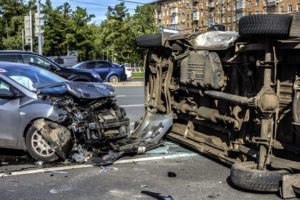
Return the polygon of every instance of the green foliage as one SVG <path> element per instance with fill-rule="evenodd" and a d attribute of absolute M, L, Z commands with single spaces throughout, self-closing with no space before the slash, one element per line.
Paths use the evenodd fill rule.
<path fill-rule="evenodd" d="M 106 19 L 99 24 L 92 24 L 91 21 L 95 15 L 88 14 L 87 10 L 80 7 L 72 10 L 70 4 L 66 3 L 55 8 L 51 4 L 51 0 L 46 0 L 41 12 L 44 14 L 44 43 L 43 50 L 45 55 L 52 56 L 65 55 L 70 51 L 74 50 L 77 52 L 79 61 L 94 59 L 108 59 L 114 62 L 131 62 L 139 63 L 143 58 L 144 50 L 137 47 L 135 43 L 136 37 L 146 34 L 151 34 L 159 32 L 159 28 L 156 26 L 154 13 L 155 9 L 155 5 L 146 5 L 137 7 L 134 14 L 130 15 L 123 2 L 113 7 L 108 7 Z M 36 12 L 36 0 L 0 0 L 0 4 L 2 8 L 2 16 L 0 16 L 0 49 L 21 49 L 22 45 L 22 30 L 24 27 L 24 16 L 29 14 L 29 10 L 32 10 L 32 14 Z M 35 50 L 37 50 L 36 38 L 35 37 L 34 46 Z M 29 46 L 24 47 L 28 50 Z"/>

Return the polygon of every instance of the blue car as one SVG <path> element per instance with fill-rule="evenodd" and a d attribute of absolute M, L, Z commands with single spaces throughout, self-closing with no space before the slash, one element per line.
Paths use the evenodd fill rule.
<path fill-rule="evenodd" d="M 125 68 L 122 66 L 117 65 L 107 61 L 95 60 L 97 61 L 87 61 L 79 63 L 78 64 L 73 66 L 73 68 L 82 69 L 88 70 L 91 71 L 98 73 L 101 77 L 103 81 L 112 82 L 126 81 L 127 79 L 126 73 L 125 72 Z"/>

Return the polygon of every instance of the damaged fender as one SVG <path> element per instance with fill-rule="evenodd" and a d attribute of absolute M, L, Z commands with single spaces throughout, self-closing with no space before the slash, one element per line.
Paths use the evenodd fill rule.
<path fill-rule="evenodd" d="M 63 147 L 68 144 L 68 143 L 71 139 L 71 132 L 65 127 L 53 122 L 47 121 L 44 119 L 39 119 L 35 121 L 34 121 L 33 125 L 38 131 L 45 140 L 47 141 L 51 148 L 53 148 L 58 156 L 63 159 L 66 159 L 68 155 L 63 151 Z"/>

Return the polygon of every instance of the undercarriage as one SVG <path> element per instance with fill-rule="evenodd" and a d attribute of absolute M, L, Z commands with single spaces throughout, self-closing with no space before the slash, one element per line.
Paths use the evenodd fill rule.
<path fill-rule="evenodd" d="M 292 35 L 298 27 L 295 21 L 299 16 L 258 15 L 242 18 L 240 22 L 240 33 L 221 31 L 168 36 L 163 35 L 157 38 L 162 44 L 154 46 L 149 41 L 154 39 L 145 37 L 137 41 L 140 45 L 148 48 L 148 53 L 145 63 L 146 67 L 145 104 L 147 112 L 173 114 L 174 120 L 173 126 L 167 136 L 171 139 L 214 157 L 232 166 L 231 173 L 231 181 L 239 187 L 250 190 L 269 192 L 276 192 L 280 190 L 283 198 L 295 197 L 295 192 L 300 185 L 299 173 L 300 169 L 300 159 L 299 100 L 300 94 L 299 90 L 300 42 L 300 35 Z M 279 29 L 271 24 L 289 24 Z"/>

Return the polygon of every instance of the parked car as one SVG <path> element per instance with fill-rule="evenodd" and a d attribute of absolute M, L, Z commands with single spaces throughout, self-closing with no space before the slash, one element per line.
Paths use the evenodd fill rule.
<path fill-rule="evenodd" d="M 125 68 L 119 65 L 117 65 L 107 61 L 95 60 L 97 61 L 88 61 L 82 62 L 78 64 L 73 66 L 74 67 L 72 68 L 79 69 L 89 70 L 89 71 L 98 73 L 104 81 L 113 82 L 126 81 L 127 79 L 126 73 L 125 72 Z"/>
<path fill-rule="evenodd" d="M 127 79 L 131 79 L 132 77 L 132 71 L 133 71 L 129 64 L 125 63 L 126 64 L 123 64 L 120 66 L 125 68 L 125 72 L 127 77 Z"/>
<path fill-rule="evenodd" d="M 0 61 L 9 62 L 21 63 L 28 64 L 30 64 L 26 66 L 34 66 L 42 68 L 52 72 L 69 80 L 75 81 L 94 82 L 102 82 L 101 78 L 98 73 L 78 69 L 63 67 L 47 58 L 38 54 L 32 52 L 22 51 L 1 50 L 0 53 Z"/>
<path fill-rule="evenodd" d="M 34 159 L 48 162 L 67 158 L 70 151 L 76 151 L 77 154 L 76 159 L 82 155 L 86 155 L 85 151 L 91 151 L 95 153 L 108 151 L 108 141 L 127 137 L 129 130 L 129 121 L 124 110 L 117 105 L 113 95 L 113 86 L 102 83 L 75 82 L 69 81 L 46 70 L 37 67 L 14 63 L 4 62 L 0 62 L 0 148 L 20 149 L 28 151 Z"/>
<path fill-rule="evenodd" d="M 252 191 L 267 192 L 279 192 L 283 198 L 296 197 L 300 192 L 300 72 L 300 13 L 293 15 L 252 15 L 241 18 L 239 22 L 239 33 L 235 32 L 213 31 L 158 37 L 151 35 L 138 38 L 137 42 L 139 46 L 148 48 L 148 53 L 145 61 L 146 65 L 145 80 L 145 105 L 148 112 L 174 116 L 173 125 L 167 137 L 173 140 L 207 154 L 231 166 L 230 182 L 237 187 Z"/>

